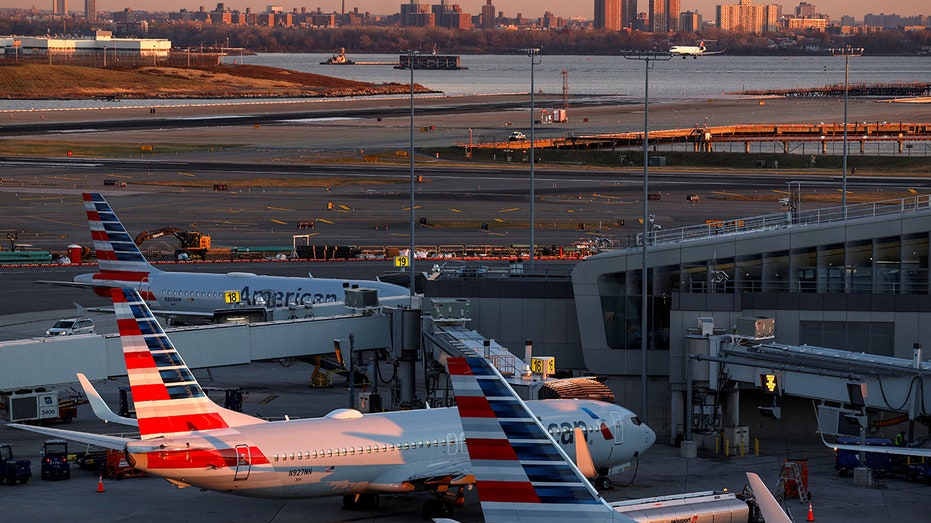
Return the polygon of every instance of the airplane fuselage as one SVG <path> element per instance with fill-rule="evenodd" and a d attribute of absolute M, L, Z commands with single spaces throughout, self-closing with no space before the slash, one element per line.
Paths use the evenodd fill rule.
<path fill-rule="evenodd" d="M 194 273 L 157 271 L 149 273 L 138 281 L 127 282 L 105 272 L 79 275 L 73 280 L 79 283 L 100 285 L 103 296 L 109 294 L 108 287 L 134 287 L 152 307 L 167 311 L 190 312 L 209 314 L 216 310 L 239 306 L 285 307 L 290 305 L 307 306 L 320 303 L 343 302 L 345 289 L 354 287 L 378 290 L 379 297 L 400 296 L 409 294 L 408 288 L 375 280 L 358 280 L 323 278 L 309 278 L 257 275 L 243 272 L 221 273 Z M 239 303 L 227 302 L 228 291 L 237 291 Z"/>
<path fill-rule="evenodd" d="M 363 492 L 384 493 L 423 490 L 426 477 L 448 483 L 473 483 L 463 471 L 472 470 L 456 407 L 362 415 L 354 411 L 343 411 L 341 416 L 267 423 L 195 433 L 189 436 L 149 439 L 128 443 L 127 451 L 135 467 L 166 478 L 174 483 L 253 497 L 286 498 L 319 497 Z M 610 468 L 627 464 L 655 442 L 655 435 L 649 427 L 638 422 L 630 411 L 616 405 L 595 401 L 548 400 L 529 403 L 534 412 L 569 454 L 574 456 L 573 428 L 579 426 L 587 437 L 592 459 L 597 468 Z"/>

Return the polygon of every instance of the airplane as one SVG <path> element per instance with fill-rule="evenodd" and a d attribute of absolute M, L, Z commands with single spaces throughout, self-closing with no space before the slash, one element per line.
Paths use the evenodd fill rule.
<path fill-rule="evenodd" d="M 721 54 L 725 51 L 718 51 L 710 52 L 706 50 L 705 42 L 702 40 L 698 46 L 677 45 L 670 48 L 669 53 L 687 58 L 689 56 L 696 58 L 703 55 L 710 55 Z"/>
<path fill-rule="evenodd" d="M 178 487 L 193 487 L 244 496 L 278 498 L 342 496 L 345 507 L 376 508 L 379 494 L 425 491 L 435 494 L 424 505 L 424 516 L 448 516 L 464 499 L 464 491 L 475 482 L 456 407 L 451 407 L 364 414 L 352 409 L 337 409 L 320 418 L 267 421 L 220 407 L 207 396 L 135 288 L 111 290 L 137 419 L 123 418 L 110 411 L 95 390 L 88 390 L 87 378 L 81 379 L 94 412 L 107 421 L 138 426 L 140 439 L 134 439 L 39 426 L 12 424 L 8 426 L 51 436 L 123 451 L 133 468 L 163 477 Z M 655 442 L 655 433 L 626 408 L 599 400 L 557 400 L 530 401 L 532 413 L 559 435 L 565 449 L 587 456 L 587 464 L 601 471 L 627 465 Z"/>
<path fill-rule="evenodd" d="M 608 503 L 603 499 L 577 466 L 495 368 L 483 357 L 448 358 L 447 362 L 473 469 L 485 523 L 601 522 L 636 523 L 665 521 L 680 522 L 708 521 L 723 522 L 749 521 L 750 508 L 747 502 L 730 493 L 710 491 Z M 746 472 L 755 504 L 767 523 L 791 523 L 791 520 L 756 473 Z"/>
<path fill-rule="evenodd" d="M 284 307 L 293 305 L 308 306 L 319 303 L 343 302 L 345 289 L 354 287 L 378 290 L 378 297 L 408 296 L 410 292 L 406 287 L 375 280 L 359 280 L 269 276 L 243 272 L 217 273 L 194 273 L 162 271 L 149 264 L 104 197 L 98 193 L 84 193 L 83 197 L 88 221 L 98 260 L 99 272 L 77 275 L 72 282 L 42 282 L 68 286 L 92 288 L 98 295 L 109 297 L 110 288 L 131 287 L 137 289 L 159 315 L 168 315 L 176 319 L 201 320 L 214 319 L 220 310 L 232 314 L 242 314 L 244 307 Z"/>

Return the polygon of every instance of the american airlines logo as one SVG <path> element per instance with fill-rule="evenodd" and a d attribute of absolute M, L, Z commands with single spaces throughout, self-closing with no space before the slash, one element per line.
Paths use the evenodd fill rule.
<path fill-rule="evenodd" d="M 328 303 L 341 301 L 339 297 L 335 294 L 330 294 L 305 292 L 299 287 L 293 292 L 285 292 L 272 289 L 261 289 L 251 290 L 249 286 L 244 286 L 240 294 L 242 303 L 252 306 L 283 307 L 291 305 L 311 305 L 317 303 Z"/>

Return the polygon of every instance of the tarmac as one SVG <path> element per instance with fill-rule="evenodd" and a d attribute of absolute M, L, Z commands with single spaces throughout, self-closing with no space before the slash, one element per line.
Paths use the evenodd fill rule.
<path fill-rule="evenodd" d="M 4 426 L 0 428 L 0 441 L 13 443 L 15 456 L 31 458 L 34 477 L 26 485 L 0 486 L 0 509 L 5 521 L 112 522 L 135 521 L 148 522 L 195 519 L 202 522 L 261 522 L 278 523 L 311 521 L 323 523 L 351 522 L 421 522 L 421 509 L 428 493 L 381 496 L 379 511 L 343 510 L 340 497 L 298 500 L 273 500 L 245 498 L 192 488 L 180 489 L 155 476 L 103 480 L 103 492 L 98 492 L 101 479 L 97 472 L 81 470 L 73 464 L 71 480 L 43 481 L 39 479 L 39 454 L 44 437 Z M 684 459 L 677 447 L 659 442 L 645 452 L 633 469 L 611 477 L 615 487 L 602 493 L 610 501 L 710 490 L 742 491 L 747 483 L 744 471 L 757 472 L 770 489 L 775 491 L 785 459 L 806 464 L 812 505 L 788 497 L 783 504 L 796 522 L 807 521 L 810 507 L 815 521 L 831 523 L 925 521 L 931 510 L 931 486 L 898 478 L 878 479 L 871 487 L 854 486 L 852 477 L 841 477 L 834 469 L 833 451 L 810 440 L 802 441 L 760 440 L 758 456 L 750 445 L 743 456 L 731 449 L 729 457 L 710 449 L 700 449 L 696 458 Z M 240 388 L 244 393 L 243 412 L 272 419 L 322 416 L 333 409 L 348 406 L 347 386 L 338 375 L 332 388 L 309 388 L 311 366 L 298 362 L 289 367 L 276 362 L 257 362 L 250 365 L 194 371 L 198 379 L 216 401 L 223 403 L 223 389 Z M 85 404 L 72 424 L 55 427 L 89 432 L 114 433 L 121 428 L 99 422 Z M 453 516 L 464 523 L 483 521 L 474 489 L 467 493 L 465 506 L 458 508 Z M 121 379 L 94 383 L 110 406 L 116 411 L 119 387 L 127 384 Z M 83 451 L 82 445 L 71 444 L 70 452 Z"/>
<path fill-rule="evenodd" d="M 383 496 L 378 512 L 344 510 L 340 499 L 274 500 L 242 498 L 220 493 L 177 488 L 156 477 L 103 481 L 104 491 L 99 493 L 99 474 L 74 468 L 70 481 L 40 481 L 38 473 L 43 436 L 0 426 L 0 442 L 12 442 L 16 456 L 32 459 L 34 477 L 27 485 L 0 486 L 0 513 L 5 521 L 107 522 L 186 520 L 236 522 L 418 522 L 427 493 Z M 642 456 L 635 469 L 612 477 L 616 487 L 603 493 L 608 501 L 708 490 L 741 491 L 746 484 L 745 471 L 757 472 L 770 489 L 775 489 L 785 460 L 806 460 L 812 505 L 790 498 L 784 504 L 795 521 L 844 522 L 874 522 L 925 521 L 931 513 L 931 486 L 898 478 L 879 479 L 871 487 L 854 486 L 852 477 L 840 477 L 834 469 L 834 454 L 813 436 L 802 441 L 778 439 L 759 441 L 759 455 L 751 448 L 743 455 L 725 455 L 701 448 L 696 458 L 682 458 L 677 447 L 658 442 Z M 208 134 L 195 130 L 170 130 L 159 134 L 162 141 L 195 139 L 206 144 L 226 140 L 248 144 L 244 162 L 269 162 L 281 157 L 299 158 L 308 146 L 318 151 L 352 148 L 352 144 L 377 143 L 380 148 L 404 148 L 408 138 L 405 117 L 335 123 L 321 122 L 255 127 L 229 127 L 229 134 Z M 203 386 L 219 389 L 240 388 L 245 392 L 243 412 L 272 418 L 321 416 L 335 408 L 348 406 L 348 392 L 338 377 L 332 389 L 309 388 L 311 368 L 302 362 L 287 367 L 275 362 L 257 362 L 250 365 L 195 371 Z M 730 100 L 672 104 L 651 109 L 651 118 L 664 127 L 689 127 L 713 113 L 713 124 L 774 121 L 837 121 L 841 110 L 835 102 Z M 44 199 L 39 201 L 7 183 L 0 183 L 0 210 L 20 212 L 47 231 L 66 226 L 72 236 L 87 244 L 86 224 L 74 199 L 80 191 L 99 187 L 97 177 L 89 182 L 46 176 L 34 190 Z M 476 119 L 438 115 L 418 119 L 418 126 L 437 125 L 438 132 L 418 134 L 418 138 L 448 145 L 453 139 L 465 139 L 471 126 L 505 136 L 513 129 L 505 123 L 526 115 L 515 110 L 484 114 Z M 42 335 L 54 319 L 74 315 L 65 299 L 31 312 L 0 317 L 0 340 Z M 571 113 L 574 123 L 586 118 L 589 129 L 636 130 L 643 122 L 636 105 L 580 109 Z M 850 118 L 862 121 L 928 120 L 931 104 L 882 104 L 858 100 L 852 103 Z M 107 433 L 116 429 L 96 420 L 87 405 L 81 406 L 73 423 L 59 428 Z M 142 144 L 146 134 L 140 132 L 92 132 L 69 135 L 68 140 L 121 140 Z M 60 118 L 98 121 L 102 118 L 76 112 L 53 114 L 22 112 L 6 119 L 36 121 Z M 464 523 L 483 521 L 474 490 L 453 517 Z M 169 204 L 160 204 L 136 222 L 137 228 L 175 217 Z M 95 383 L 114 410 L 122 380 Z M 687 207 L 677 192 L 679 218 L 696 223 L 706 217 L 698 207 Z M 12 297 L 23 300 L 52 291 L 24 289 Z M 101 332 L 113 332 L 112 319 L 94 315 Z M 267 199 L 257 197 L 245 207 L 269 206 Z M 133 109 L 114 109 L 112 113 L 138 118 Z M 172 194 L 173 201 L 193 201 L 197 196 Z M 120 216 L 133 214 L 117 202 L 113 205 Z M 16 168 L 21 181 L 33 174 Z M 191 116 L 202 108 L 177 110 Z M 52 210 L 60 200 L 68 203 L 63 209 Z M 507 207 L 511 204 L 493 201 L 492 206 Z M 288 196 L 296 203 L 304 194 Z"/>

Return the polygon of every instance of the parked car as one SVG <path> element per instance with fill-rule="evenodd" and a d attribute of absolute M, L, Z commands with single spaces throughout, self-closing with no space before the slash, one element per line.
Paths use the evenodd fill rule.
<path fill-rule="evenodd" d="M 96 327 L 92 319 L 86 318 L 70 318 L 57 321 L 52 327 L 47 330 L 46 336 L 57 336 L 83 334 L 92 334 L 96 333 Z"/>
<path fill-rule="evenodd" d="M 525 134 L 519 131 L 514 131 L 509 135 L 508 140 L 509 141 L 514 141 L 525 140 L 526 138 Z"/>

